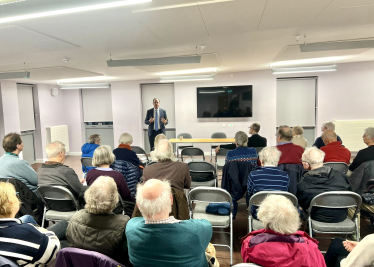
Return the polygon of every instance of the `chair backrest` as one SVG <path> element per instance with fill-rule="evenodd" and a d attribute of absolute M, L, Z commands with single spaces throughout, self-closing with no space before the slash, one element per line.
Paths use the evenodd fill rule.
<path fill-rule="evenodd" d="M 87 167 L 94 167 L 92 163 L 92 158 L 88 157 L 82 157 L 81 159 L 81 163 L 83 167 L 85 172 L 89 171 L 87 169 Z"/>
<path fill-rule="evenodd" d="M 38 187 L 38 192 L 42 199 L 44 203 L 49 209 L 63 212 L 70 211 L 79 210 L 79 202 L 70 191 L 66 188 L 62 186 L 53 186 L 43 185 Z"/>
<path fill-rule="evenodd" d="M 188 138 L 192 139 L 192 135 L 188 133 L 181 133 L 177 135 L 177 139 L 182 136 L 184 137 L 182 138 Z"/>
<path fill-rule="evenodd" d="M 0 256 L 0 266 L 3 267 L 19 267 L 20 265 L 13 260 L 3 256 Z"/>
<path fill-rule="evenodd" d="M 189 157 L 196 156 L 202 156 L 205 161 L 205 156 L 203 150 L 202 150 L 199 148 L 191 147 L 186 148 L 182 149 L 181 154 L 181 158 L 183 162 L 183 156 L 191 156 Z"/>
<path fill-rule="evenodd" d="M 312 207 L 331 208 L 345 208 L 356 207 L 356 211 L 354 217 L 356 216 L 360 209 L 362 202 L 361 196 L 356 193 L 348 191 L 329 191 L 331 192 L 326 192 L 319 194 L 313 198 L 308 209 L 308 214 L 311 214 Z"/>
<path fill-rule="evenodd" d="M 221 138 L 227 138 L 227 135 L 225 133 L 221 132 L 216 132 L 211 135 L 212 140 L 214 138 L 218 138 L 216 139 Z"/>
<path fill-rule="evenodd" d="M 241 263 L 237 264 L 231 267 L 256 267 L 254 266 L 263 267 L 260 265 L 258 265 L 254 263 Z"/>
<path fill-rule="evenodd" d="M 158 163 L 158 161 L 152 161 L 148 162 L 146 166 L 147 166 Z"/>
<path fill-rule="evenodd" d="M 131 146 L 131 148 L 136 154 L 141 155 L 145 155 L 148 163 L 149 160 L 148 155 L 146 153 L 144 149 L 138 146 Z"/>
<path fill-rule="evenodd" d="M 188 200 L 191 208 L 192 202 L 197 201 L 201 202 L 218 203 L 222 203 L 229 202 L 232 209 L 232 198 L 230 194 L 225 190 L 220 188 L 209 187 L 205 187 L 201 186 L 203 187 L 197 187 L 191 190 L 188 195 Z"/>
<path fill-rule="evenodd" d="M 285 191 L 261 191 L 251 196 L 251 197 L 249 201 L 249 211 L 251 210 L 250 208 L 252 205 L 259 206 L 260 206 L 263 200 L 269 195 L 281 195 L 289 199 L 293 204 L 296 208 L 298 205 L 298 200 L 295 195 Z"/>
<path fill-rule="evenodd" d="M 215 160 L 217 163 L 217 158 L 218 156 L 222 156 L 225 157 L 230 150 L 231 149 L 220 148 L 219 152 L 216 154 Z"/>
<path fill-rule="evenodd" d="M 324 164 L 324 165 L 330 167 L 335 170 L 339 171 L 345 174 L 347 174 L 349 166 L 347 163 L 343 162 L 327 162 L 325 163 Z"/>
<path fill-rule="evenodd" d="M 255 149 L 257 153 L 257 154 L 265 147 L 255 147 Z"/>
<path fill-rule="evenodd" d="M 191 180 L 195 182 L 203 182 L 210 181 L 214 179 L 216 179 L 216 171 L 215 167 L 211 163 L 202 161 L 196 161 L 194 162 L 190 162 L 189 161 L 188 166 L 190 170 Z"/>

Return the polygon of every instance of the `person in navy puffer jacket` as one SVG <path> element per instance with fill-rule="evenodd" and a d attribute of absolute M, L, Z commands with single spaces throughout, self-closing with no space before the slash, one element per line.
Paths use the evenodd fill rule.
<path fill-rule="evenodd" d="M 93 158 L 93 155 L 96 148 L 100 146 L 101 142 L 101 138 L 100 135 L 96 134 L 94 134 L 89 137 L 88 143 L 86 143 L 82 146 L 81 151 L 82 149 L 82 158 L 84 157 L 88 157 Z M 96 168 L 94 167 L 87 167 L 87 172 L 90 170 Z M 83 173 L 85 171 L 83 166 L 82 165 L 82 169 Z"/>

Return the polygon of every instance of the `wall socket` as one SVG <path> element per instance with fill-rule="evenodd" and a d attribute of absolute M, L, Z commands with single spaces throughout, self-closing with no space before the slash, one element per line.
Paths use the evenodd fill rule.
<path fill-rule="evenodd" d="M 225 128 L 226 127 L 225 124 L 222 124 L 222 127 Z"/>
<path fill-rule="evenodd" d="M 229 124 L 228 127 L 233 127 L 233 124 Z"/>

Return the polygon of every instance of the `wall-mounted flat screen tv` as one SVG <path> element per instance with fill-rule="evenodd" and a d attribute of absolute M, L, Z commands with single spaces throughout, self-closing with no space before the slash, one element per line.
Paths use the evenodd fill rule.
<path fill-rule="evenodd" d="M 252 85 L 244 85 L 240 86 L 228 86 L 206 87 L 197 87 L 197 118 L 212 118 L 235 117 L 252 117 L 253 104 L 252 97 Z"/>

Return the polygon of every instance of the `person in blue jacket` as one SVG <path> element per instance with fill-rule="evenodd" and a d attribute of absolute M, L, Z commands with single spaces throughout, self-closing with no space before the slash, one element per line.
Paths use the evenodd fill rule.
<path fill-rule="evenodd" d="M 93 158 L 93 155 L 96 148 L 100 146 L 101 142 L 101 138 L 100 135 L 96 134 L 94 134 L 89 137 L 88 143 L 86 143 L 82 146 L 81 151 L 82 149 L 82 158 L 85 157 Z M 85 167 L 87 168 L 87 172 L 90 170 L 96 168 L 94 167 Z M 82 171 L 85 172 L 85 170 L 83 166 L 82 167 Z"/>

